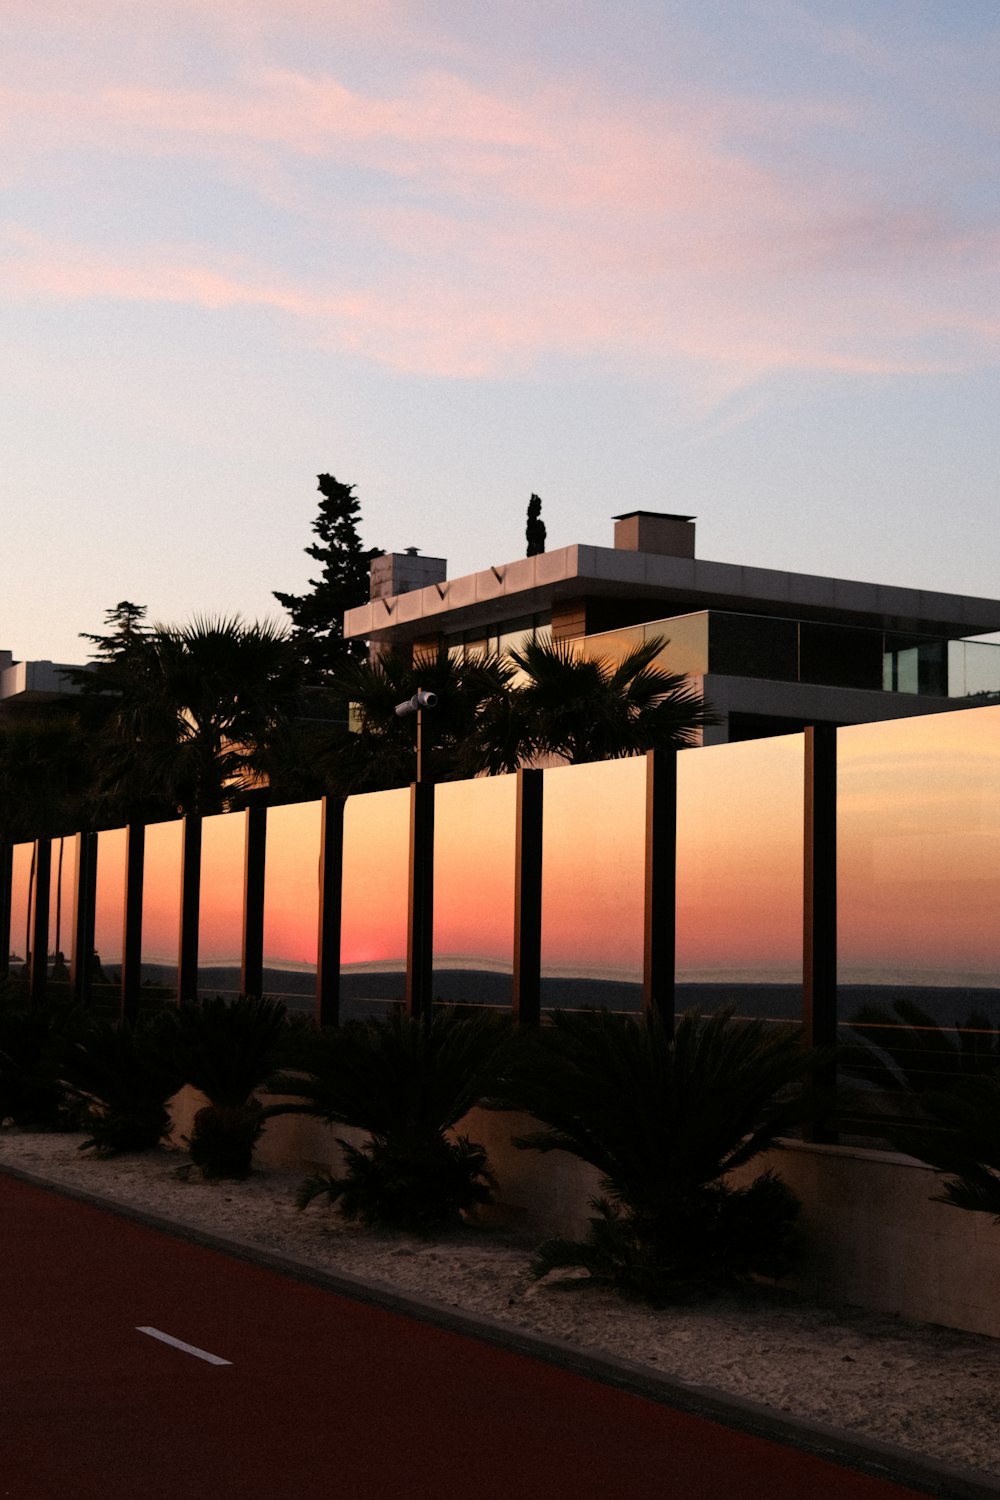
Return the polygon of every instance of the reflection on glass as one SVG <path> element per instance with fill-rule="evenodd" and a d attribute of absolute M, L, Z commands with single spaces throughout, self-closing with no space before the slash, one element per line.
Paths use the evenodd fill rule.
<path fill-rule="evenodd" d="M 247 816 L 244 812 L 205 816 L 202 825 L 202 839 L 198 963 L 198 991 L 200 996 L 237 996 L 241 989 L 244 918 L 244 880 Z"/>
<path fill-rule="evenodd" d="M 315 1001 L 318 937 L 319 869 L 322 819 L 322 802 L 310 802 L 270 808 L 267 814 L 264 919 L 264 990 L 268 995 L 279 998 L 292 1008 L 312 1011 Z"/>
<path fill-rule="evenodd" d="M 646 758 L 635 758 L 559 768 L 545 772 L 542 895 L 542 1007 L 583 1008 L 604 1006 L 615 1010 L 637 1010 L 641 1005 L 643 934 Z"/>
<path fill-rule="evenodd" d="M 344 1018 L 383 1010 L 387 1003 L 403 999 L 405 992 L 409 842 L 409 792 L 408 788 L 351 796 L 345 806 L 342 917 L 342 1014 Z"/>
<path fill-rule="evenodd" d="M 146 826 L 145 835 L 141 959 L 141 980 L 145 990 L 158 992 L 162 998 L 175 997 L 180 943 L 180 912 L 183 824 L 179 819 Z"/>
<path fill-rule="evenodd" d="M 679 1011 L 695 1005 L 706 1011 L 730 1004 L 742 1015 L 797 1019 L 801 1015 L 804 753 L 802 734 L 688 750 L 678 756 L 677 891 L 677 967 Z"/>
<path fill-rule="evenodd" d="M 80 835 L 53 838 L 51 842 L 51 863 L 47 974 L 50 992 L 56 997 L 69 991 L 69 957 L 72 952 L 75 928 L 76 906 L 75 902 L 77 861 Z"/>
<path fill-rule="evenodd" d="M 516 776 L 509 775 L 443 784 L 435 790 L 434 953 L 433 996 L 437 1000 L 511 1007 L 512 998 L 516 816 Z"/>
<path fill-rule="evenodd" d="M 843 1019 L 862 1004 L 911 999 L 945 1023 L 954 1023 L 975 1008 L 1000 1016 L 1000 723 L 998 706 L 843 728 L 838 737 L 839 976 Z"/>
<path fill-rule="evenodd" d="M 120 985 L 124 927 L 127 831 L 123 828 L 99 832 L 97 839 L 97 868 L 96 872 L 94 962 L 92 973 L 92 993 L 95 1000 L 111 1001 L 117 994 Z"/>
<path fill-rule="evenodd" d="M 10 967 L 12 974 L 25 972 L 30 953 L 31 940 L 30 919 L 34 884 L 35 864 L 35 847 L 33 843 L 22 843 L 13 846 L 10 930 Z"/>

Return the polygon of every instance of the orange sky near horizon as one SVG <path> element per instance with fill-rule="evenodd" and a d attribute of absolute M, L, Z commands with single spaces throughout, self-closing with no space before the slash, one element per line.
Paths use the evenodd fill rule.
<path fill-rule="evenodd" d="M 240 966 L 242 959 L 244 879 L 247 813 L 205 816 L 202 827 L 201 888 L 199 927 L 199 967 L 209 965 Z"/>
<path fill-rule="evenodd" d="M 95 950 L 102 964 L 119 964 L 122 958 L 124 915 L 127 829 L 102 830 L 98 835 L 97 870 L 95 909 Z"/>
<path fill-rule="evenodd" d="M 678 758 L 677 966 L 679 980 L 800 981 L 802 972 L 804 736 L 798 734 L 683 751 Z"/>
<path fill-rule="evenodd" d="M 183 820 L 175 820 L 146 826 L 145 839 L 142 926 L 142 963 L 172 966 L 179 960 L 181 883 L 183 832 Z"/>
<path fill-rule="evenodd" d="M 268 808 L 264 908 L 264 963 L 273 967 L 316 967 L 318 951 L 319 879 L 322 821 L 322 801 L 309 802 Z"/>
<path fill-rule="evenodd" d="M 344 871 L 342 905 L 342 964 L 349 964 L 405 961 L 407 946 L 407 907 L 409 843 L 409 788 L 350 796 L 346 803 L 344 833 Z"/>
<path fill-rule="evenodd" d="M 516 775 L 509 775 L 444 784 L 436 789 L 435 828 L 434 925 L 433 949 L 435 960 L 459 957 L 479 959 L 511 969 L 513 960 L 516 817 Z"/>
<path fill-rule="evenodd" d="M 839 977 L 841 982 L 1000 985 L 1000 707 L 989 706 L 884 723 L 849 727 L 839 732 Z"/>

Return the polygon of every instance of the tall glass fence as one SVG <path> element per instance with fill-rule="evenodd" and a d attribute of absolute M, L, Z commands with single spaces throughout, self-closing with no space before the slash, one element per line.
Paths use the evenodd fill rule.
<path fill-rule="evenodd" d="M 345 806 L 343 863 L 341 1015 L 343 1019 L 383 1012 L 389 1004 L 404 999 L 406 979 L 408 881 L 409 860 L 409 789 L 400 789 L 352 796 Z"/>
<path fill-rule="evenodd" d="M 170 999 L 176 997 L 180 939 L 180 919 L 183 825 L 179 820 L 146 826 L 145 836 L 140 973 L 143 991 L 149 998 Z"/>
<path fill-rule="evenodd" d="M 246 813 L 212 815 L 203 819 L 202 832 L 200 900 L 198 944 L 198 992 L 200 997 L 221 996 L 231 999 L 240 993 L 244 926 L 244 885 L 247 821 Z"/>
<path fill-rule="evenodd" d="M 893 722 L 851 727 L 840 731 L 838 773 L 839 932 L 838 990 L 842 1040 L 847 1044 L 881 1041 L 880 1058 L 896 1078 L 915 1068 L 924 1080 L 949 1064 L 948 1052 L 971 1050 L 1000 1027 L 1000 726 L 997 709 L 986 707 Z M 859 1088 L 870 1090 L 877 1078 L 854 1075 Z"/>
<path fill-rule="evenodd" d="M 23 976 L 27 971 L 32 941 L 30 925 L 35 873 L 35 848 L 33 844 L 22 843 L 14 846 L 12 852 L 12 874 L 9 955 L 10 973 Z"/>
<path fill-rule="evenodd" d="M 124 932 L 127 829 L 119 829 L 101 831 L 97 836 L 93 964 L 91 979 L 93 1000 L 102 1006 L 113 1007 L 117 1005 L 120 991 Z"/>
<path fill-rule="evenodd" d="M 291 1010 L 313 1012 L 315 1002 L 318 948 L 319 889 L 322 821 L 322 802 L 314 801 L 269 808 L 267 819 L 264 903 L 263 986 L 266 993 L 285 1002 Z"/>
<path fill-rule="evenodd" d="M 79 835 L 55 837 L 51 842 L 51 861 L 47 967 L 47 983 L 54 993 L 63 998 L 68 997 L 70 980 L 69 958 L 72 952 L 75 926 L 76 871 Z"/>
<path fill-rule="evenodd" d="M 544 773 L 541 953 L 541 1008 L 605 1008 L 622 1011 L 638 1011 L 641 1006 L 643 964 L 646 764 L 643 757 L 553 769 Z"/>
<path fill-rule="evenodd" d="M 509 775 L 440 785 L 435 791 L 433 999 L 454 1003 L 511 1007 L 512 997 L 517 776 Z"/>
<path fill-rule="evenodd" d="M 706 1012 L 731 1005 L 738 1014 L 777 1020 L 799 1019 L 802 1001 L 804 741 L 800 734 L 687 751 L 678 755 L 677 886 L 677 1009 L 697 1007 Z"/>

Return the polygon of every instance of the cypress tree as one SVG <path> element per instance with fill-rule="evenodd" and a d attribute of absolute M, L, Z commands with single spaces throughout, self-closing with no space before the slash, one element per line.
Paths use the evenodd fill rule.
<path fill-rule="evenodd" d="M 364 641 L 345 642 L 343 634 L 343 612 L 367 601 L 369 594 L 369 569 L 372 558 L 382 555 L 381 549 L 364 549 L 357 530 L 361 507 L 352 485 L 345 484 L 328 474 L 317 475 L 321 502 L 312 529 L 319 540 L 303 550 L 321 566 L 318 578 L 308 580 L 311 592 L 297 595 L 274 591 L 274 597 L 290 614 L 295 635 L 311 667 L 320 670 L 331 670 L 349 659 L 364 659 L 368 651 Z"/>

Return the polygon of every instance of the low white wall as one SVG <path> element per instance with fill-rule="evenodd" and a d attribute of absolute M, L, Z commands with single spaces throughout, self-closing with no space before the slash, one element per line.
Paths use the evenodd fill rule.
<path fill-rule="evenodd" d="M 786 1283 L 808 1295 L 1000 1337 L 1000 1229 L 987 1214 L 967 1213 L 931 1200 L 941 1183 L 934 1171 L 908 1157 L 886 1152 L 789 1142 L 735 1175 L 739 1182 L 772 1166 L 801 1198 L 805 1256 L 801 1270 Z M 517 1150 L 511 1138 L 534 1128 L 529 1116 L 475 1109 L 460 1123 L 459 1131 L 486 1146 L 498 1183 L 497 1203 L 481 1212 L 481 1221 L 516 1228 L 530 1234 L 579 1236 L 585 1231 L 589 1200 L 598 1190 L 598 1173 L 565 1154 Z M 343 1128 L 336 1130 L 303 1116 L 281 1116 L 268 1121 L 255 1155 L 260 1166 L 306 1172 L 341 1165 L 336 1135 L 360 1142 L 364 1134 Z M 179 1144 L 204 1099 L 188 1087 L 173 1100 L 174 1138 Z"/>

